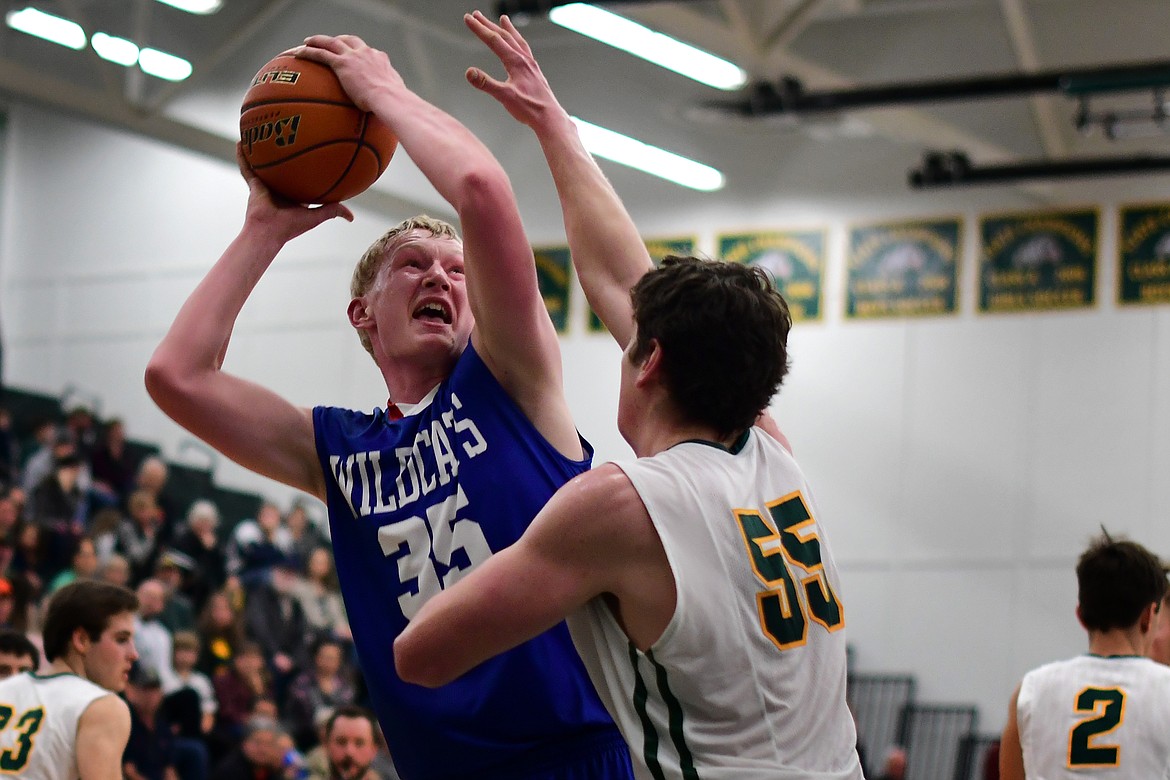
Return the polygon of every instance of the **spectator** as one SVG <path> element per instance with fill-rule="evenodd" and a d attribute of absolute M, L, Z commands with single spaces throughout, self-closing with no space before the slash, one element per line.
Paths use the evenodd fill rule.
<path fill-rule="evenodd" d="M 104 564 L 100 565 L 97 574 L 97 579 L 125 587 L 129 585 L 130 575 L 130 565 L 125 557 L 117 553 L 112 553 Z"/>
<path fill-rule="evenodd" d="M 331 551 L 319 546 L 307 558 L 306 576 L 297 580 L 294 589 L 294 594 L 300 603 L 309 627 L 316 635 L 329 637 L 351 643 L 352 636 L 339 589 Z"/>
<path fill-rule="evenodd" d="M 275 563 L 289 556 L 292 549 L 292 539 L 288 529 L 283 526 L 279 508 L 274 504 L 266 502 L 259 508 L 256 520 L 245 520 L 237 525 L 227 549 L 227 571 L 229 575 L 237 578 L 246 590 L 267 580 Z"/>
<path fill-rule="evenodd" d="M 179 631 L 173 635 L 172 673 L 163 680 L 163 690 L 169 700 L 172 695 L 190 689 L 196 696 L 195 724 L 183 723 L 181 729 L 185 736 L 201 736 L 211 731 L 214 725 L 218 704 L 214 688 L 209 678 L 194 667 L 200 655 L 201 643 L 198 634 L 193 631 Z M 171 718 L 174 722 L 179 723 L 181 718 Z"/>
<path fill-rule="evenodd" d="M 377 726 L 371 713 L 359 707 L 348 706 L 336 709 L 327 719 L 324 731 L 323 752 L 327 761 L 327 773 L 319 774 L 319 769 L 310 775 L 310 780 L 378 780 L 379 776 L 370 770 L 378 751 L 375 734 Z"/>
<path fill-rule="evenodd" d="M 0 407 L 0 489 L 5 490 L 18 483 L 20 474 L 20 449 L 19 442 L 12 427 L 12 414 L 6 407 Z"/>
<path fill-rule="evenodd" d="M 111 506 L 98 509 L 90 518 L 88 535 L 94 542 L 99 568 L 103 567 L 116 552 L 119 542 L 118 535 L 120 527 L 125 519 L 120 509 Z"/>
<path fill-rule="evenodd" d="M 322 532 L 317 524 L 311 520 L 303 503 L 298 501 L 294 503 L 285 518 L 285 524 L 290 540 L 289 552 L 301 566 L 306 567 L 310 557 L 315 550 L 322 548 L 329 548 L 329 540 Z"/>
<path fill-rule="evenodd" d="M 241 614 L 233 607 L 233 597 L 226 591 L 221 590 L 213 593 L 206 603 L 198 621 L 198 630 L 204 641 L 203 652 L 196 667 L 214 681 L 217 675 L 231 666 L 233 660 L 244 640 L 244 634 Z"/>
<path fill-rule="evenodd" d="M 70 567 L 62 571 L 53 579 L 48 588 L 46 595 L 51 595 L 62 587 L 80 579 L 91 579 L 95 577 L 98 567 L 98 561 L 94 541 L 88 537 L 81 537 L 76 540 Z"/>
<path fill-rule="evenodd" d="M 130 706 L 131 718 L 130 737 L 123 754 L 123 772 L 126 780 L 175 780 L 178 776 L 175 768 L 174 735 L 161 705 L 163 699 L 162 686 L 158 674 L 148 667 L 137 666 L 129 678 L 124 695 Z"/>
<path fill-rule="evenodd" d="M 279 777 L 282 757 L 280 753 L 279 743 L 280 727 L 273 719 L 256 717 L 248 720 L 242 742 L 220 763 L 215 767 L 214 775 L 217 780 L 274 780 Z"/>
<path fill-rule="evenodd" d="M 24 578 L 32 590 L 31 601 L 39 600 L 47 581 L 55 575 L 51 568 L 45 549 L 45 544 L 41 526 L 34 523 L 24 522 L 18 528 L 15 547 L 9 569 L 10 573 Z"/>
<path fill-rule="evenodd" d="M 296 743 L 301 750 L 308 750 L 316 745 L 318 738 L 314 722 L 315 716 L 321 711 L 355 703 L 355 691 L 350 673 L 344 662 L 345 654 L 342 644 L 332 639 L 321 639 L 313 646 L 311 666 L 295 678 L 290 688 L 285 709 L 286 716 L 285 720 Z"/>
<path fill-rule="evenodd" d="M 155 579 L 162 583 L 165 589 L 165 604 L 159 620 L 174 634 L 179 631 L 193 630 L 196 626 L 195 612 L 190 600 L 181 592 L 186 572 L 191 568 L 192 562 L 182 553 L 172 550 L 166 550 L 159 558 L 155 573 Z"/>
<path fill-rule="evenodd" d="M 135 586 L 153 572 L 162 548 L 162 514 L 154 494 L 146 490 L 136 490 L 130 496 L 128 502 L 129 517 L 123 521 L 118 530 L 117 550 L 127 558 L 131 568 L 131 583 Z"/>
<path fill-rule="evenodd" d="M 20 513 L 15 496 L 17 488 L 0 488 L 0 573 L 7 572 L 10 566 L 15 551 L 20 522 Z"/>
<path fill-rule="evenodd" d="M 102 436 L 90 459 L 91 471 L 95 489 L 116 499 L 117 505 L 123 506 L 134 484 L 135 470 L 130 454 L 127 448 L 123 420 L 114 418 L 107 422 Z"/>
<path fill-rule="evenodd" d="M 138 491 L 144 491 L 152 497 L 159 514 L 159 528 L 163 539 L 169 541 L 173 525 L 177 518 L 177 512 L 170 498 L 166 492 L 169 476 L 169 468 L 162 458 L 155 456 L 147 456 L 139 465 L 135 480 L 135 489 L 131 494 Z"/>
<path fill-rule="evenodd" d="M 171 633 L 161 621 L 161 616 L 165 606 L 165 586 L 156 579 L 146 579 L 138 587 L 139 610 L 136 616 L 134 640 L 139 654 L 138 665 L 154 672 L 163 678 L 174 674 L 171 664 L 173 649 L 173 638 Z"/>
<path fill-rule="evenodd" d="M 35 425 L 33 434 L 35 445 L 23 467 L 21 486 L 25 494 L 30 494 L 39 482 L 52 471 L 54 458 L 53 449 L 55 444 L 62 438 L 58 432 L 56 423 L 48 418 L 40 421 Z"/>
<path fill-rule="evenodd" d="M 5 679 L 17 673 L 34 672 L 39 668 L 41 655 L 39 650 L 24 633 L 10 628 L 2 628 L 0 632 L 0 679 Z"/>
<path fill-rule="evenodd" d="M 255 642 L 245 641 L 238 649 L 229 668 L 218 673 L 212 680 L 219 705 L 214 732 L 220 742 L 230 744 L 238 741 L 242 734 L 245 722 L 253 713 L 258 703 L 264 700 L 273 700 L 270 684 L 262 650 Z"/>
<path fill-rule="evenodd" d="M 265 659 L 273 676 L 273 684 L 278 704 L 282 703 L 288 686 L 295 675 L 307 666 L 308 654 L 308 625 L 300 603 L 293 594 L 299 575 L 291 559 L 283 558 L 278 560 L 271 573 L 269 582 L 263 582 L 254 586 L 247 596 L 245 608 L 245 630 L 250 637 L 258 642 L 263 649 Z"/>
<path fill-rule="evenodd" d="M 201 610 L 211 594 L 223 586 L 227 578 L 224 546 L 216 534 L 220 520 L 219 510 L 213 502 L 208 500 L 197 500 L 188 509 L 185 526 L 179 530 L 172 544 L 172 548 L 184 554 L 193 564 L 184 592 L 191 600 L 196 610 Z"/>
<path fill-rule="evenodd" d="M 83 405 L 78 405 L 70 409 L 67 413 L 64 428 L 76 446 L 78 454 L 87 464 L 98 444 L 99 436 L 97 424 L 92 412 L 89 408 Z"/>

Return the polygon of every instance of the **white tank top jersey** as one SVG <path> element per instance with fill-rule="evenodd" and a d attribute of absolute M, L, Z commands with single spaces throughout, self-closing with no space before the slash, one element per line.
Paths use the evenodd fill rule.
<path fill-rule="evenodd" d="M 1024 676 L 1017 701 L 1017 719 L 1027 780 L 1053 780 L 1095 778 L 1158 780 L 1170 779 L 1170 669 L 1147 658 L 1132 656 L 1107 657 L 1086 655 L 1041 666 Z"/>
<path fill-rule="evenodd" d="M 75 746 L 79 719 L 90 703 L 112 692 L 73 674 L 56 674 L 43 677 L 23 672 L 0 682 L 0 776 L 12 776 L 37 780 L 76 780 L 79 776 Z"/>
<path fill-rule="evenodd" d="M 618 464 L 636 488 L 660 536 L 673 572 L 677 593 L 676 609 L 662 636 L 646 654 L 630 643 L 604 600 L 596 599 L 569 619 L 570 630 L 597 689 L 630 745 L 638 778 L 694 780 L 861 780 L 863 775 L 856 751 L 855 725 L 846 703 L 845 617 L 837 573 L 808 487 L 793 457 L 769 435 L 754 427 L 732 451 L 706 442 L 684 442 L 656 456 Z"/>

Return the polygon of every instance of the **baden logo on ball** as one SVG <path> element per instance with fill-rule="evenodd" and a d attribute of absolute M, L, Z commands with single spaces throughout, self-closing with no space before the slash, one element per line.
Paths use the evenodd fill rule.
<path fill-rule="evenodd" d="M 329 67 L 284 53 L 265 64 L 253 79 L 241 107 L 240 132 L 244 158 L 263 183 L 279 196 L 295 202 L 309 204 L 339 202 L 365 191 L 384 172 L 398 144 L 395 136 L 378 118 L 354 105 Z"/>

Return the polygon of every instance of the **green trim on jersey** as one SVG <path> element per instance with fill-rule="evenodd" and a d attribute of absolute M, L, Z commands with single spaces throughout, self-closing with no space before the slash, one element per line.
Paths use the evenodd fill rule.
<path fill-rule="evenodd" d="M 667 709 L 671 741 L 679 757 L 680 769 L 685 780 L 701 780 L 694 765 L 693 756 L 686 742 L 683 726 L 684 714 L 681 704 L 670 688 L 668 670 L 654 659 L 652 652 L 648 652 L 645 656 L 654 667 L 656 684 L 661 698 Z M 656 729 L 648 714 L 647 705 L 649 697 L 648 687 L 639 667 L 639 653 L 632 641 L 628 646 L 635 679 L 633 703 L 644 733 L 643 748 L 643 759 L 655 780 L 667 780 L 657 754 L 660 740 Z"/>
<path fill-rule="evenodd" d="M 730 448 L 720 443 L 703 439 L 689 439 L 678 442 L 675 446 L 679 444 L 690 443 L 698 444 L 711 447 L 718 450 L 734 455 L 739 454 L 747 444 L 752 429 L 748 428 L 732 444 Z"/>

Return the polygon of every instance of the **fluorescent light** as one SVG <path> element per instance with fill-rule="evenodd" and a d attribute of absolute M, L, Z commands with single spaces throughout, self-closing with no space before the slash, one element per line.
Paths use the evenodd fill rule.
<path fill-rule="evenodd" d="M 221 9 L 223 4 L 222 0 L 157 0 L 164 4 L 189 13 L 203 15 L 214 13 Z"/>
<path fill-rule="evenodd" d="M 28 6 L 22 10 L 7 12 L 6 21 L 8 26 L 19 31 L 77 50 L 83 49 L 87 42 L 86 34 L 81 26 L 69 20 L 39 11 Z"/>
<path fill-rule="evenodd" d="M 139 56 L 139 47 L 134 43 L 128 40 L 97 31 L 92 37 L 91 44 L 96 53 L 102 58 L 120 65 L 129 67 L 137 63 Z"/>
<path fill-rule="evenodd" d="M 735 90 L 747 84 L 747 73 L 735 64 L 623 17 L 585 3 L 574 3 L 551 9 L 547 15 L 552 22 L 622 50 L 705 84 L 722 90 Z"/>
<path fill-rule="evenodd" d="M 193 70 L 191 64 L 185 59 L 151 48 L 143 48 L 139 55 L 139 67 L 148 74 L 170 81 L 181 81 L 189 77 Z"/>
<path fill-rule="evenodd" d="M 703 191 L 713 191 L 721 189 L 726 181 L 722 173 L 714 168 L 579 119 L 572 117 L 585 148 L 594 155 L 635 168 L 692 189 Z"/>

